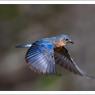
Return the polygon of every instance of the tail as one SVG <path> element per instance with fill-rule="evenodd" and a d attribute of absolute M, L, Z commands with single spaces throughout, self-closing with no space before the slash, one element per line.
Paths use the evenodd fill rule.
<path fill-rule="evenodd" d="M 18 44 L 17 43 L 16 48 L 28 48 L 32 46 L 32 43 L 24 43 L 22 44 Z"/>

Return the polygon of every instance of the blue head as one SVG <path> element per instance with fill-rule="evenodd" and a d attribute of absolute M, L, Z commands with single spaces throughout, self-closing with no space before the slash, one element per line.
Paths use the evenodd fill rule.
<path fill-rule="evenodd" d="M 64 34 L 59 35 L 54 37 L 51 37 L 52 40 L 56 47 L 57 46 L 58 47 L 68 45 L 66 44 L 72 43 L 73 45 L 73 42 L 69 36 Z"/>

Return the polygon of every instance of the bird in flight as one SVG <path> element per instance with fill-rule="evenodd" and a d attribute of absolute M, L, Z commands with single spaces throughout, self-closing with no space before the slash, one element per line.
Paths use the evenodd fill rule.
<path fill-rule="evenodd" d="M 44 74 L 56 74 L 56 67 L 54 66 L 59 65 L 64 68 L 72 72 L 81 76 L 84 76 L 88 78 L 95 78 L 92 76 L 90 76 L 83 72 L 74 61 L 70 56 L 67 49 L 66 50 L 65 45 L 67 45 L 71 43 L 72 44 L 74 43 L 70 38 L 68 35 L 62 34 L 60 35 L 47 38 L 40 39 L 34 42 L 27 43 L 21 44 L 16 45 L 16 48 L 29 48 L 25 56 L 25 58 L 26 62 L 30 65 L 29 66 L 33 71 Z"/>

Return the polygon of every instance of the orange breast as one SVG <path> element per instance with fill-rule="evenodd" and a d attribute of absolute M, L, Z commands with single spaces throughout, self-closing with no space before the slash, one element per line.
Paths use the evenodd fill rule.
<path fill-rule="evenodd" d="M 56 47 L 61 47 L 66 45 L 64 41 L 56 41 L 55 44 Z"/>

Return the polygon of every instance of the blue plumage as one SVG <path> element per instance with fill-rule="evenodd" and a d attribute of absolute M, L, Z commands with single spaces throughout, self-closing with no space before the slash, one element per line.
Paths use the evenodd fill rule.
<path fill-rule="evenodd" d="M 52 57 L 53 52 L 54 53 L 53 49 L 53 45 L 48 41 L 44 41 L 40 40 L 41 41 L 37 41 L 31 45 L 33 46 L 31 47 L 30 47 L 26 54 L 25 60 L 26 58 L 26 60 L 29 64 L 31 68 L 38 72 L 45 73 L 51 73 L 49 74 L 53 73 L 51 74 L 55 73 L 55 62 Z"/>
<path fill-rule="evenodd" d="M 82 71 L 73 60 L 70 56 L 67 49 L 64 46 L 70 43 L 73 43 L 68 35 L 66 35 L 62 34 L 62 35 L 46 38 L 44 38 L 40 40 L 36 41 L 32 43 L 31 42 L 29 43 L 20 44 L 15 47 L 20 48 L 29 48 L 27 52 L 25 57 L 26 61 L 29 65 L 30 68 L 32 68 L 32 70 L 37 71 L 35 72 L 46 74 L 46 73 L 49 74 L 54 74 L 56 73 L 55 66 L 57 64 L 72 72 L 74 72 L 74 73 L 82 76 L 86 76 L 88 78 L 95 78 L 90 76 L 89 76 Z"/>

